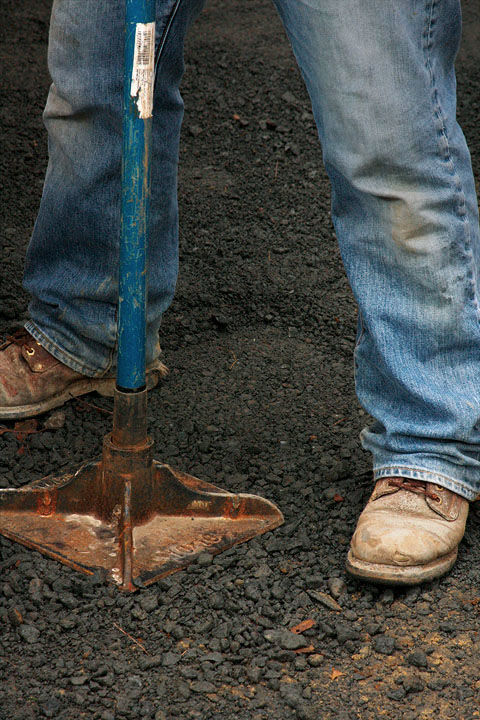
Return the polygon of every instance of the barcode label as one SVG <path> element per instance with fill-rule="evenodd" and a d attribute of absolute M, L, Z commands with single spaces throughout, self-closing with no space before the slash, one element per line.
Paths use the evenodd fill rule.
<path fill-rule="evenodd" d="M 136 38 L 137 64 L 139 66 L 149 66 L 153 58 L 154 44 L 154 38 L 152 33 L 148 27 L 142 27 L 137 25 Z"/>
<path fill-rule="evenodd" d="M 153 106 L 154 70 L 155 34 L 155 22 L 150 23 L 138 23 L 136 26 L 134 55 L 131 88 L 130 91 L 131 96 L 137 99 L 137 106 L 140 118 L 145 119 L 152 116 Z"/>

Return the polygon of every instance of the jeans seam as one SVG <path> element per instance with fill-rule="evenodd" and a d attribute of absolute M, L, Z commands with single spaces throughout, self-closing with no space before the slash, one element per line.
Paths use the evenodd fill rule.
<path fill-rule="evenodd" d="M 354 383 L 356 383 L 357 369 L 357 363 L 358 365 L 357 357 L 359 348 L 362 341 L 365 335 L 365 326 L 363 316 L 359 307 L 357 310 L 358 316 L 358 320 L 360 331 L 356 340 L 354 349 L 353 354 L 353 363 Z"/>
<path fill-rule="evenodd" d="M 116 329 L 114 342 L 112 347 L 110 348 L 108 361 L 107 366 L 104 371 L 104 374 L 111 370 L 113 366 L 114 359 L 118 349 L 118 303 L 113 309 L 113 322 Z"/>
<path fill-rule="evenodd" d="M 155 79 L 157 74 L 160 61 L 167 38 L 169 32 L 179 7 L 181 0 L 176 0 L 176 1 L 170 13 L 167 24 L 166 24 L 162 35 L 159 41 L 158 46 L 156 53 L 155 64 Z"/>
<path fill-rule="evenodd" d="M 435 23 L 435 10 L 438 4 L 438 0 L 427 0 L 426 9 L 425 26 L 423 36 L 424 40 L 423 47 L 425 59 L 425 65 L 430 79 L 432 94 L 432 104 L 437 134 L 443 141 L 443 149 L 440 145 L 440 150 L 443 151 L 443 158 L 449 169 L 455 186 L 457 197 L 456 210 L 464 228 L 464 254 L 470 265 L 470 278 L 473 302 L 477 316 L 477 321 L 480 321 L 480 309 L 477 290 L 475 260 L 471 246 L 471 230 L 466 205 L 465 193 L 450 150 L 449 138 L 446 126 L 445 118 L 440 101 L 430 54 L 433 43 L 433 30 Z"/>

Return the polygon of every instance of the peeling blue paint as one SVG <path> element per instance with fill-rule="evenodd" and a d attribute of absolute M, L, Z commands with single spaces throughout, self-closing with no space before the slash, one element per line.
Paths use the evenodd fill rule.
<path fill-rule="evenodd" d="M 123 157 L 122 172 L 122 212 L 120 244 L 117 383 L 120 387 L 134 390 L 145 386 L 146 304 L 146 270 L 148 226 L 148 207 L 150 191 L 150 151 L 152 118 L 140 119 L 136 99 L 130 96 L 134 55 L 135 36 L 137 23 L 149 23 L 155 21 L 155 0 L 126 0 L 125 74 L 124 79 Z"/>

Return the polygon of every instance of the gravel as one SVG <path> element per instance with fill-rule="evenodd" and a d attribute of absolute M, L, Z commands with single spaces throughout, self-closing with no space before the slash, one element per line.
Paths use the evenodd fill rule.
<path fill-rule="evenodd" d="M 374 638 L 373 645 L 375 651 L 381 654 L 387 655 L 391 655 L 394 651 L 396 645 L 395 638 L 385 635 L 379 635 Z"/>
<path fill-rule="evenodd" d="M 39 629 L 34 626 L 27 624 L 22 624 L 19 628 L 18 634 L 26 643 L 31 644 L 35 644 L 38 642 L 40 635 Z"/>
<path fill-rule="evenodd" d="M 407 659 L 410 665 L 415 666 L 419 668 L 424 668 L 428 667 L 428 660 L 426 655 L 424 651 L 420 649 L 416 649 L 411 653 L 409 654 Z"/>

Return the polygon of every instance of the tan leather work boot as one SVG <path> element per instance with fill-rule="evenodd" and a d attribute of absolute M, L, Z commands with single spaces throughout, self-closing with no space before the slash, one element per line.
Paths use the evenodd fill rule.
<path fill-rule="evenodd" d="M 115 384 L 115 378 L 90 378 L 76 372 L 59 361 L 44 349 L 26 330 L 20 330 L 0 345 L 0 419 L 19 419 L 36 415 L 62 405 L 74 397 L 95 391 L 105 396 L 113 395 Z M 147 388 L 154 387 L 167 372 L 166 367 L 158 359 L 151 367 L 147 368 Z"/>
<path fill-rule="evenodd" d="M 353 576 L 375 583 L 393 585 L 413 585 L 439 577 L 451 569 L 457 557 L 458 546 L 464 534 L 470 502 L 453 492 L 434 484 L 407 478 L 393 477 L 377 481 L 374 491 L 359 519 L 352 541 L 346 564 L 347 571 Z"/>

